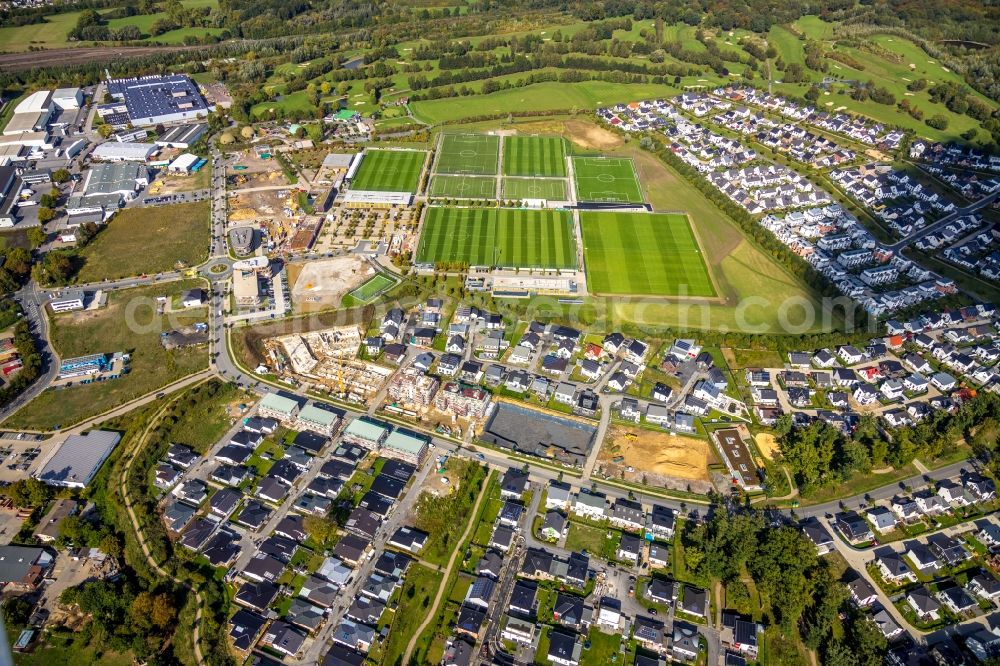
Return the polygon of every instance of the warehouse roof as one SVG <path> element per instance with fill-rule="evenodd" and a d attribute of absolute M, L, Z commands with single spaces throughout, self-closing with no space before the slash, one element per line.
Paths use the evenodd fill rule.
<path fill-rule="evenodd" d="M 148 174 L 145 165 L 125 163 L 97 163 L 87 172 L 82 189 L 86 196 L 136 191 L 138 180 L 148 180 Z"/>
<path fill-rule="evenodd" d="M 37 478 L 50 485 L 82 488 L 88 484 L 122 437 L 117 432 L 98 430 L 93 430 L 83 435 L 70 435 L 62 444 L 37 475 Z"/>
<path fill-rule="evenodd" d="M 185 74 L 173 74 L 165 76 L 149 76 L 127 79 L 114 79 L 108 81 L 107 90 L 113 97 L 123 100 L 128 108 L 129 114 L 133 119 L 143 119 L 185 112 L 207 111 L 208 107 L 201 95 L 196 84 Z"/>
<path fill-rule="evenodd" d="M 143 161 L 147 160 L 152 154 L 156 152 L 157 148 L 154 144 L 146 144 L 142 143 L 109 141 L 99 145 L 94 150 L 91 157 L 96 160 L 120 160 Z"/>
<path fill-rule="evenodd" d="M 20 102 L 14 110 L 14 114 L 31 113 L 35 113 L 50 110 L 51 106 L 52 92 L 47 90 L 41 90 L 33 93 Z"/>

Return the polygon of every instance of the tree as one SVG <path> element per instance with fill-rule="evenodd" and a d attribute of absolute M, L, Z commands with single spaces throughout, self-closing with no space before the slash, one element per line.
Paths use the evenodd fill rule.
<path fill-rule="evenodd" d="M 32 248 L 36 248 L 43 244 L 47 240 L 47 235 L 43 229 L 40 227 L 33 227 L 28 230 L 27 235 L 28 240 Z"/>
<path fill-rule="evenodd" d="M 54 219 L 55 217 L 55 211 L 50 207 L 44 205 L 39 207 L 38 212 L 38 219 L 40 223 L 44 224 Z"/>
<path fill-rule="evenodd" d="M 23 248 L 13 248 L 7 252 L 4 267 L 12 273 L 19 276 L 27 276 L 31 269 L 31 256 L 29 251 Z"/>
<path fill-rule="evenodd" d="M 3 612 L 4 620 L 8 628 L 26 624 L 30 617 L 32 607 L 26 600 L 19 596 L 15 596 L 7 600 L 3 606 Z"/>
<path fill-rule="evenodd" d="M 70 173 L 66 168 L 61 168 L 56 170 L 51 174 L 51 178 L 53 182 L 60 183 L 64 183 L 69 181 L 71 177 Z"/>
<path fill-rule="evenodd" d="M 9 498 L 14 505 L 19 508 L 32 508 L 40 506 L 48 502 L 51 497 L 51 490 L 48 486 L 37 479 L 30 477 L 26 479 L 20 479 L 3 489 L 3 495 Z"/>
<path fill-rule="evenodd" d="M 337 530 L 337 526 L 336 522 L 328 518 L 315 516 L 305 516 L 303 523 L 304 530 L 311 538 L 318 543 L 325 544 L 336 535 Z"/>
<path fill-rule="evenodd" d="M 949 125 L 949 119 L 942 114 L 939 113 L 929 118 L 925 121 L 927 125 L 935 129 L 944 131 Z"/>

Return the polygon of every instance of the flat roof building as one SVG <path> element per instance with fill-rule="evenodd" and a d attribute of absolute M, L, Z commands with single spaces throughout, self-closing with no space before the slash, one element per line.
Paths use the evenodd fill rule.
<path fill-rule="evenodd" d="M 197 86 L 186 74 L 172 74 L 164 76 L 156 75 L 124 79 L 109 79 L 107 83 L 107 92 L 115 99 L 123 102 L 127 108 L 130 121 L 134 126 L 144 126 L 193 120 L 206 117 L 214 108 L 207 105 Z"/>
<path fill-rule="evenodd" d="M 267 394 L 261 401 L 258 406 L 258 411 L 261 415 L 275 418 L 284 421 L 290 421 L 295 418 L 299 411 L 299 405 L 295 400 L 273 392 Z"/>
<path fill-rule="evenodd" d="M 397 429 L 386 438 L 382 446 L 382 452 L 387 455 L 419 465 L 423 460 L 428 449 L 428 437 Z"/>
<path fill-rule="evenodd" d="M 92 159 L 111 162 L 122 162 L 126 161 L 145 162 L 158 151 L 158 147 L 154 144 L 127 142 L 108 141 L 97 146 L 91 154 Z"/>
<path fill-rule="evenodd" d="M 255 271 L 235 271 L 233 275 L 233 293 L 238 305 L 249 306 L 255 306 L 260 304 L 261 300 L 261 292 L 258 277 Z"/>
<path fill-rule="evenodd" d="M 149 179 L 149 173 L 145 165 L 125 162 L 114 163 L 96 163 L 86 173 L 81 190 L 84 197 L 99 195 L 118 194 L 129 200 L 133 199 L 136 193 L 148 185 Z"/>
<path fill-rule="evenodd" d="M 77 109 L 82 106 L 84 99 L 82 91 L 79 87 L 57 88 L 52 95 L 52 101 L 54 105 L 63 110 L 70 109 Z"/>
<path fill-rule="evenodd" d="M 207 132 L 207 123 L 195 123 L 175 126 L 168 129 L 160 137 L 155 140 L 155 144 L 162 147 L 185 149 L 198 142 L 202 136 Z"/>
<path fill-rule="evenodd" d="M 121 435 L 115 431 L 93 430 L 81 435 L 70 435 L 35 476 L 48 485 L 76 488 L 85 488 L 120 441 Z"/>

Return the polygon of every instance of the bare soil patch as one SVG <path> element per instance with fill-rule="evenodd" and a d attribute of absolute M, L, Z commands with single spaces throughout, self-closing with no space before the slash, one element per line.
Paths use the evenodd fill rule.
<path fill-rule="evenodd" d="M 678 482 L 703 482 L 707 488 L 711 487 L 709 467 L 715 460 L 709 442 L 703 439 L 675 435 L 664 432 L 615 425 L 610 428 L 599 455 L 599 465 L 606 474 L 630 481 L 676 488 Z"/>
<path fill-rule="evenodd" d="M 294 276 L 291 289 L 293 302 L 300 311 L 312 311 L 333 307 L 340 303 L 343 296 L 361 284 L 375 273 L 371 265 L 360 256 L 349 255 L 341 257 L 311 262 L 297 266 L 295 273 L 289 273 L 290 280 Z"/>
<path fill-rule="evenodd" d="M 755 441 L 758 449 L 762 455 L 770 461 L 774 460 L 779 451 L 778 443 L 774 435 L 769 433 L 759 433 L 755 435 Z"/>

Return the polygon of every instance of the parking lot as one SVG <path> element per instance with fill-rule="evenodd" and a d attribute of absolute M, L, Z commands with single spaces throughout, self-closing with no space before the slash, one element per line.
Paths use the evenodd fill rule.
<path fill-rule="evenodd" d="M 33 435 L 25 435 L 24 439 L 0 438 L 0 483 L 11 483 L 17 480 L 25 478 L 35 471 L 46 452 L 50 449 L 52 440 L 35 439 Z"/>

